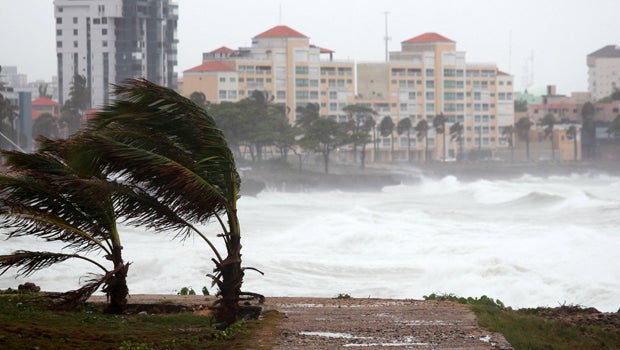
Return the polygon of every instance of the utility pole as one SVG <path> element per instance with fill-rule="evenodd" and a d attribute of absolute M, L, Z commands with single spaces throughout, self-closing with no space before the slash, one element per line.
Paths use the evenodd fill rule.
<path fill-rule="evenodd" d="M 385 34 L 384 38 L 385 44 L 385 61 L 387 62 L 389 58 L 388 55 L 388 43 L 391 39 L 388 35 L 388 16 L 389 12 L 385 11 L 387 12 L 383 12 L 383 13 L 385 17 Z"/>

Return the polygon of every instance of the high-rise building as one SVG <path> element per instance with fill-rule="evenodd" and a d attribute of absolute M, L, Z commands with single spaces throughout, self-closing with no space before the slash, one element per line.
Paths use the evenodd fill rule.
<path fill-rule="evenodd" d="M 588 90 L 596 101 L 609 96 L 616 90 L 620 88 L 620 46 L 608 45 L 592 53 L 587 56 L 588 74 Z"/>
<path fill-rule="evenodd" d="M 425 119 L 430 127 L 428 136 L 429 156 L 435 159 L 452 159 L 472 151 L 478 151 L 486 157 L 496 155 L 499 149 L 508 149 L 509 145 L 502 135 L 503 128 L 514 124 L 513 76 L 499 70 L 494 63 L 467 63 L 465 52 L 456 50 L 456 42 L 435 33 L 426 33 L 402 42 L 401 51 L 390 52 L 388 62 L 358 62 L 333 60 L 333 51 L 311 45 L 308 37 L 286 26 L 276 26 L 252 38 L 252 47 L 235 50 L 225 47 L 203 54 L 203 63 L 184 72 L 181 93 L 188 97 L 194 92 L 202 92 L 209 102 L 237 101 L 249 96 L 254 90 L 265 91 L 274 97 L 274 102 L 285 104 L 289 109 L 289 120 L 294 121 L 296 107 L 310 103 L 319 103 L 320 115 L 345 122 L 349 117 L 344 107 L 354 104 L 370 107 L 376 112 L 376 125 L 385 117 L 390 117 L 395 124 L 408 117 L 413 126 Z M 425 158 L 426 139 L 417 138 L 415 131 L 381 137 L 376 129 L 373 133 L 375 140 L 369 158 L 386 160 L 410 158 L 420 160 Z M 461 142 L 448 134 L 444 145 L 444 137 L 436 134 L 432 119 L 442 113 L 446 121 L 446 131 L 450 133 L 450 127 L 458 122 L 462 126 Z M 372 152 L 381 153 L 376 158 Z"/>
<path fill-rule="evenodd" d="M 112 84 L 119 83 L 128 78 L 144 78 L 161 85 L 176 88 L 176 74 L 173 70 L 177 63 L 177 38 L 176 33 L 178 14 L 178 5 L 170 0 L 55 0 L 56 38 L 58 72 L 59 100 L 61 104 L 69 98 L 70 87 L 74 75 L 81 75 L 85 77 L 91 93 L 91 105 L 96 107 L 108 102 Z"/>
<path fill-rule="evenodd" d="M 430 128 L 427 136 L 432 159 L 453 159 L 461 153 L 475 150 L 492 152 L 508 146 L 501 134 L 503 127 L 514 124 L 513 89 L 513 77 L 501 71 L 492 63 L 467 63 L 465 52 L 456 50 L 456 42 L 436 33 L 425 33 L 402 42 L 400 51 L 390 52 L 388 62 L 357 63 L 358 94 L 356 103 L 370 107 L 378 112 L 378 121 L 388 115 L 396 125 L 403 118 L 409 118 L 414 126 L 422 120 L 426 120 Z M 425 159 L 426 139 L 418 138 L 408 140 L 406 134 L 396 137 L 384 137 L 379 143 L 378 151 L 387 154 L 383 157 L 405 159 L 407 147 L 411 147 L 413 152 L 412 158 L 419 160 Z M 447 135 L 438 135 L 433 127 L 433 119 L 443 113 L 446 123 L 445 128 Z M 462 127 L 461 141 L 449 132 L 451 126 L 458 122 Z M 393 148 L 391 142 L 397 142 Z"/>
<path fill-rule="evenodd" d="M 345 106 L 353 101 L 355 88 L 354 62 L 349 60 L 338 61 L 333 59 L 333 51 L 311 45 L 308 37 L 287 26 L 279 25 L 259 34 L 252 38 L 252 46 L 235 50 L 225 47 L 203 54 L 203 64 L 184 71 L 181 93 L 188 97 L 194 92 L 203 92 L 209 102 L 236 101 L 248 97 L 256 90 L 266 92 L 274 101 L 287 106 L 288 118 L 292 123 L 295 119 L 295 112 L 298 106 L 304 106 L 309 103 L 316 103 L 321 106 L 320 115 L 338 116 L 346 114 L 342 110 Z"/>

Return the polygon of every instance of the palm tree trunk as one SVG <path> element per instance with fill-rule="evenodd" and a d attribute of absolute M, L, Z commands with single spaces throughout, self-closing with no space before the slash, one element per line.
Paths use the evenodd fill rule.
<path fill-rule="evenodd" d="M 125 312 L 127 303 L 128 289 L 126 281 L 129 264 L 124 264 L 121 255 L 122 246 L 115 246 L 112 250 L 112 254 L 114 258 L 115 271 L 110 279 L 106 282 L 106 286 L 103 290 L 106 294 L 109 302 L 104 311 L 105 313 L 116 314 L 121 314 Z"/>
<path fill-rule="evenodd" d="M 362 147 L 360 154 L 361 152 L 360 158 L 361 156 L 361 169 L 363 169 L 365 168 L 365 164 L 366 148 L 366 143 L 364 143 L 363 142 Z"/>

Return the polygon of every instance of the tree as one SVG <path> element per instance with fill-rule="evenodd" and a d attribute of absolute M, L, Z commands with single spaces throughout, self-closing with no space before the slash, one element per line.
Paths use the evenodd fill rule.
<path fill-rule="evenodd" d="M 32 129 L 32 139 L 37 139 L 38 136 L 43 136 L 46 138 L 59 138 L 59 132 L 57 122 L 53 115 L 49 113 L 44 113 L 39 116 L 33 124 Z"/>
<path fill-rule="evenodd" d="M 347 113 L 352 135 L 353 153 L 354 162 L 357 162 L 357 147 L 364 142 L 367 143 L 371 141 L 368 134 L 371 130 L 364 130 L 364 123 L 367 123 L 369 117 L 373 118 L 377 113 L 372 108 L 358 104 L 344 106 L 343 110 Z M 365 149 L 365 144 L 363 144 L 363 148 Z"/>
<path fill-rule="evenodd" d="M 38 91 L 39 97 L 51 98 L 52 96 L 47 93 L 48 88 L 48 84 L 46 83 L 42 83 L 38 85 Z"/>
<path fill-rule="evenodd" d="M 112 185 L 88 169 L 73 162 L 61 151 L 60 143 L 56 144 L 48 140 L 42 139 L 44 146 L 40 151 L 31 154 L 15 151 L 2 152 L 11 171 L 0 174 L 0 222 L 5 229 L 8 238 L 31 236 L 42 238 L 48 241 L 59 241 L 65 244 L 64 249 L 56 252 L 19 250 L 7 255 L 0 256 L 0 274 L 5 272 L 10 268 L 18 268 L 18 274 L 27 276 L 40 269 L 71 259 L 79 259 L 88 261 L 103 270 L 103 274 L 94 276 L 83 286 L 77 290 L 64 293 L 58 297 L 60 306 L 71 308 L 85 302 L 91 294 L 103 285 L 103 290 L 109 295 L 109 303 L 105 310 L 110 313 L 123 313 L 126 307 L 128 290 L 126 284 L 126 278 L 129 265 L 123 262 L 122 253 L 122 246 L 116 225 L 117 213 L 113 206 Z M 92 251 L 98 251 L 113 264 L 111 271 L 106 269 L 103 264 L 87 255 Z M 129 212 L 120 212 L 121 217 Z"/>
<path fill-rule="evenodd" d="M 424 161 L 427 162 L 428 160 L 428 133 L 429 127 L 428 123 L 424 118 L 417 123 L 415 127 L 417 138 L 420 139 L 424 138 L 425 140 L 425 144 Z"/>
<path fill-rule="evenodd" d="M 614 118 L 614 119 L 609 126 L 607 130 L 608 136 L 610 137 L 619 138 L 620 136 L 620 114 Z"/>
<path fill-rule="evenodd" d="M 576 125 L 572 125 L 567 129 L 566 134 L 568 139 L 573 141 L 573 161 L 577 161 L 578 154 L 577 149 L 577 137 L 578 133 Z"/>
<path fill-rule="evenodd" d="M 530 160 L 530 151 L 529 142 L 530 144 L 529 132 L 532 125 L 532 123 L 528 117 L 521 117 L 515 125 L 517 133 L 518 133 L 519 137 L 524 139 L 526 143 L 526 158 L 529 163 Z"/>
<path fill-rule="evenodd" d="M 62 126 L 67 129 L 67 135 L 72 135 L 80 129 L 82 125 L 82 119 L 85 112 L 91 108 L 90 90 L 88 87 L 86 78 L 84 76 L 76 74 L 73 78 L 70 88 L 69 98 L 62 107 L 61 117 L 59 121 Z"/>
<path fill-rule="evenodd" d="M 234 323 L 238 316 L 240 297 L 245 294 L 241 290 L 245 270 L 241 265 L 241 230 L 237 212 L 237 201 L 239 197 L 240 181 L 233 156 L 222 133 L 205 110 L 170 89 L 156 85 L 145 80 L 129 80 L 115 87 L 116 101 L 94 115 L 85 131 L 79 134 L 75 141 L 82 147 L 72 149 L 83 163 L 102 170 L 108 178 L 123 179 L 124 185 L 152 198 L 149 202 L 156 210 L 130 215 L 132 225 L 146 225 L 150 228 L 175 228 L 181 238 L 195 233 L 208 244 L 215 256 L 212 260 L 215 264 L 214 272 L 210 276 L 219 289 L 217 302 L 216 319 L 226 325 Z M 226 251 L 225 258 L 205 235 L 196 228 L 197 224 L 207 225 L 213 222 L 219 224 Z"/>
<path fill-rule="evenodd" d="M 329 174 L 329 157 L 331 152 L 341 146 L 349 143 L 350 139 L 346 128 L 346 124 L 335 122 L 337 121 L 327 118 L 321 118 L 312 123 L 304 135 L 299 141 L 300 146 L 306 149 L 312 150 L 319 153 L 323 156 L 325 174 Z"/>
<path fill-rule="evenodd" d="M 459 161 L 462 160 L 463 156 L 463 149 L 462 134 L 464 130 L 464 129 L 463 125 L 459 123 L 461 122 L 456 122 L 456 123 L 450 126 L 450 130 L 449 130 L 451 137 L 451 141 L 456 141 L 459 146 L 459 154 L 457 158 Z"/>
<path fill-rule="evenodd" d="M 595 109 L 594 105 L 590 102 L 586 102 L 583 106 L 581 112 L 582 122 L 581 133 L 582 151 L 582 155 L 588 158 L 592 159 L 595 157 L 596 149 L 596 127 L 594 117 L 595 113 Z"/>
<path fill-rule="evenodd" d="M 189 98 L 193 103 L 200 107 L 204 108 L 205 110 L 208 109 L 209 104 L 204 93 L 197 91 L 193 91 L 195 92 L 192 92 Z"/>
<path fill-rule="evenodd" d="M 9 149 L 18 148 L 17 142 L 17 131 L 15 127 L 15 121 L 18 117 L 17 106 L 9 99 L 0 94 L 0 149 Z"/>
<path fill-rule="evenodd" d="M 437 115 L 436 115 L 433 120 L 433 126 L 435 129 L 437 134 L 442 134 L 443 136 L 443 150 L 442 154 L 443 154 L 442 159 L 445 160 L 446 156 L 446 132 L 445 127 L 446 121 L 445 116 L 441 113 Z"/>
<path fill-rule="evenodd" d="M 379 131 L 381 136 L 384 137 L 390 136 L 391 150 L 391 161 L 393 161 L 394 155 L 394 139 L 393 134 L 395 126 L 395 125 L 391 117 L 387 116 L 385 116 L 381 121 L 379 125 Z"/>
<path fill-rule="evenodd" d="M 552 114 L 548 113 L 543 117 L 541 121 L 541 125 L 545 126 L 544 132 L 545 136 L 545 138 L 550 138 L 551 156 L 551 160 L 555 160 L 555 158 L 553 134 L 554 125 L 556 124 L 556 120 L 554 116 Z"/>
<path fill-rule="evenodd" d="M 319 119 L 320 115 L 320 105 L 317 103 L 309 103 L 305 105 L 298 105 L 296 109 L 297 115 L 295 122 L 295 126 L 301 127 L 301 128 L 305 129 L 309 128 L 312 123 Z"/>
<path fill-rule="evenodd" d="M 359 134 L 359 138 L 356 140 L 359 145 L 360 143 L 362 147 L 361 154 L 361 168 L 363 169 L 365 168 L 366 150 L 366 146 L 369 142 L 373 141 L 371 138 L 370 131 L 375 129 L 376 123 L 375 119 L 373 115 L 367 115 L 363 123 Z"/>
<path fill-rule="evenodd" d="M 412 123 L 410 118 L 408 117 L 407 117 L 400 120 L 399 121 L 397 125 L 397 132 L 399 136 L 405 133 L 407 134 L 407 142 L 408 140 L 407 149 L 407 158 L 408 162 L 411 162 L 411 133 Z"/>
<path fill-rule="evenodd" d="M 501 133 L 502 131 L 502 136 L 506 141 L 508 143 L 511 150 L 511 163 L 514 163 L 514 137 L 515 129 L 513 125 L 507 125 L 502 128 Z"/>
<path fill-rule="evenodd" d="M 526 100 L 516 99 L 514 101 L 514 111 L 517 112 L 527 112 L 528 108 L 528 104 Z"/>

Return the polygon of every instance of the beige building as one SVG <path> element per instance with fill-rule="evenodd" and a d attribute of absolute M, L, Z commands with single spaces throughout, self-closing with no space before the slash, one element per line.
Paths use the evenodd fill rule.
<path fill-rule="evenodd" d="M 251 95 L 256 90 L 265 92 L 274 98 L 274 103 L 281 103 L 287 106 L 289 121 L 294 122 L 296 108 L 313 102 L 321 105 L 321 115 L 330 115 L 337 116 L 346 114 L 341 110 L 354 98 L 355 84 L 354 61 L 333 61 L 333 51 L 311 45 L 308 37 L 287 26 L 279 25 L 259 34 L 252 38 L 252 47 L 234 50 L 225 47 L 203 54 L 203 63 L 184 72 L 181 93 L 187 97 L 194 92 L 203 92 L 209 102 L 218 103 L 224 101 L 238 101 Z"/>
<path fill-rule="evenodd" d="M 501 136 L 502 127 L 514 124 L 513 91 L 513 77 L 498 70 L 494 63 L 467 63 L 465 51 L 457 51 L 455 42 L 436 33 L 426 33 L 402 42 L 400 51 L 390 52 L 388 62 L 358 62 L 333 60 L 333 51 L 311 45 L 308 37 L 289 27 L 280 25 L 252 37 L 252 47 L 235 49 L 224 47 L 203 54 L 203 63 L 184 72 L 181 93 L 188 97 L 194 92 L 203 92 L 209 102 L 237 101 L 247 97 L 255 90 L 264 91 L 273 97 L 275 103 L 281 103 L 289 107 L 289 121 L 295 121 L 295 107 L 317 102 L 321 107 L 320 114 L 344 122 L 347 118 L 344 106 L 358 104 L 373 108 L 377 113 L 377 124 L 388 115 L 396 125 L 403 118 L 409 118 L 413 126 L 425 118 L 430 126 L 428 137 L 430 159 L 451 159 L 477 151 L 490 155 L 508 145 Z M 375 145 L 367 148 L 371 153 L 366 159 L 406 160 L 409 144 L 411 148 L 410 158 L 423 161 L 426 141 L 415 137 L 415 130 L 410 130 L 411 140 L 405 134 L 380 138 L 376 129 L 373 133 Z M 445 148 L 442 135 L 437 135 L 432 125 L 434 117 L 441 113 L 446 117 L 446 131 L 457 122 L 463 126 L 462 147 L 447 134 Z M 379 158 L 372 153 L 376 148 Z"/>
<path fill-rule="evenodd" d="M 435 116 L 441 113 L 445 116 L 447 132 L 457 122 L 463 126 L 462 147 L 464 155 L 475 149 L 493 152 L 508 145 L 501 137 L 502 127 L 514 124 L 513 89 L 513 80 L 511 76 L 498 70 L 493 63 L 467 63 L 465 52 L 456 50 L 456 42 L 436 33 L 426 33 L 402 42 L 400 51 L 390 53 L 388 62 L 357 63 L 358 83 L 357 103 L 371 107 L 379 113 L 378 121 L 387 116 L 391 117 L 396 125 L 403 118 L 409 118 L 414 126 L 422 120 L 426 120 L 431 128 L 428 135 L 429 157 L 433 159 L 452 159 L 459 155 L 461 147 L 457 141 L 446 135 L 446 146 L 443 145 L 443 135 L 438 135 L 432 127 Z M 426 140 L 412 137 L 411 143 L 404 134 L 381 139 L 378 143 L 382 158 L 406 159 L 408 143 L 413 147 L 412 159 L 423 160 Z M 393 139 L 396 145 L 391 145 Z"/>
<path fill-rule="evenodd" d="M 588 74 L 588 90 L 596 101 L 609 96 L 617 89 L 620 88 L 620 46 L 608 45 L 592 53 L 587 56 Z"/>

